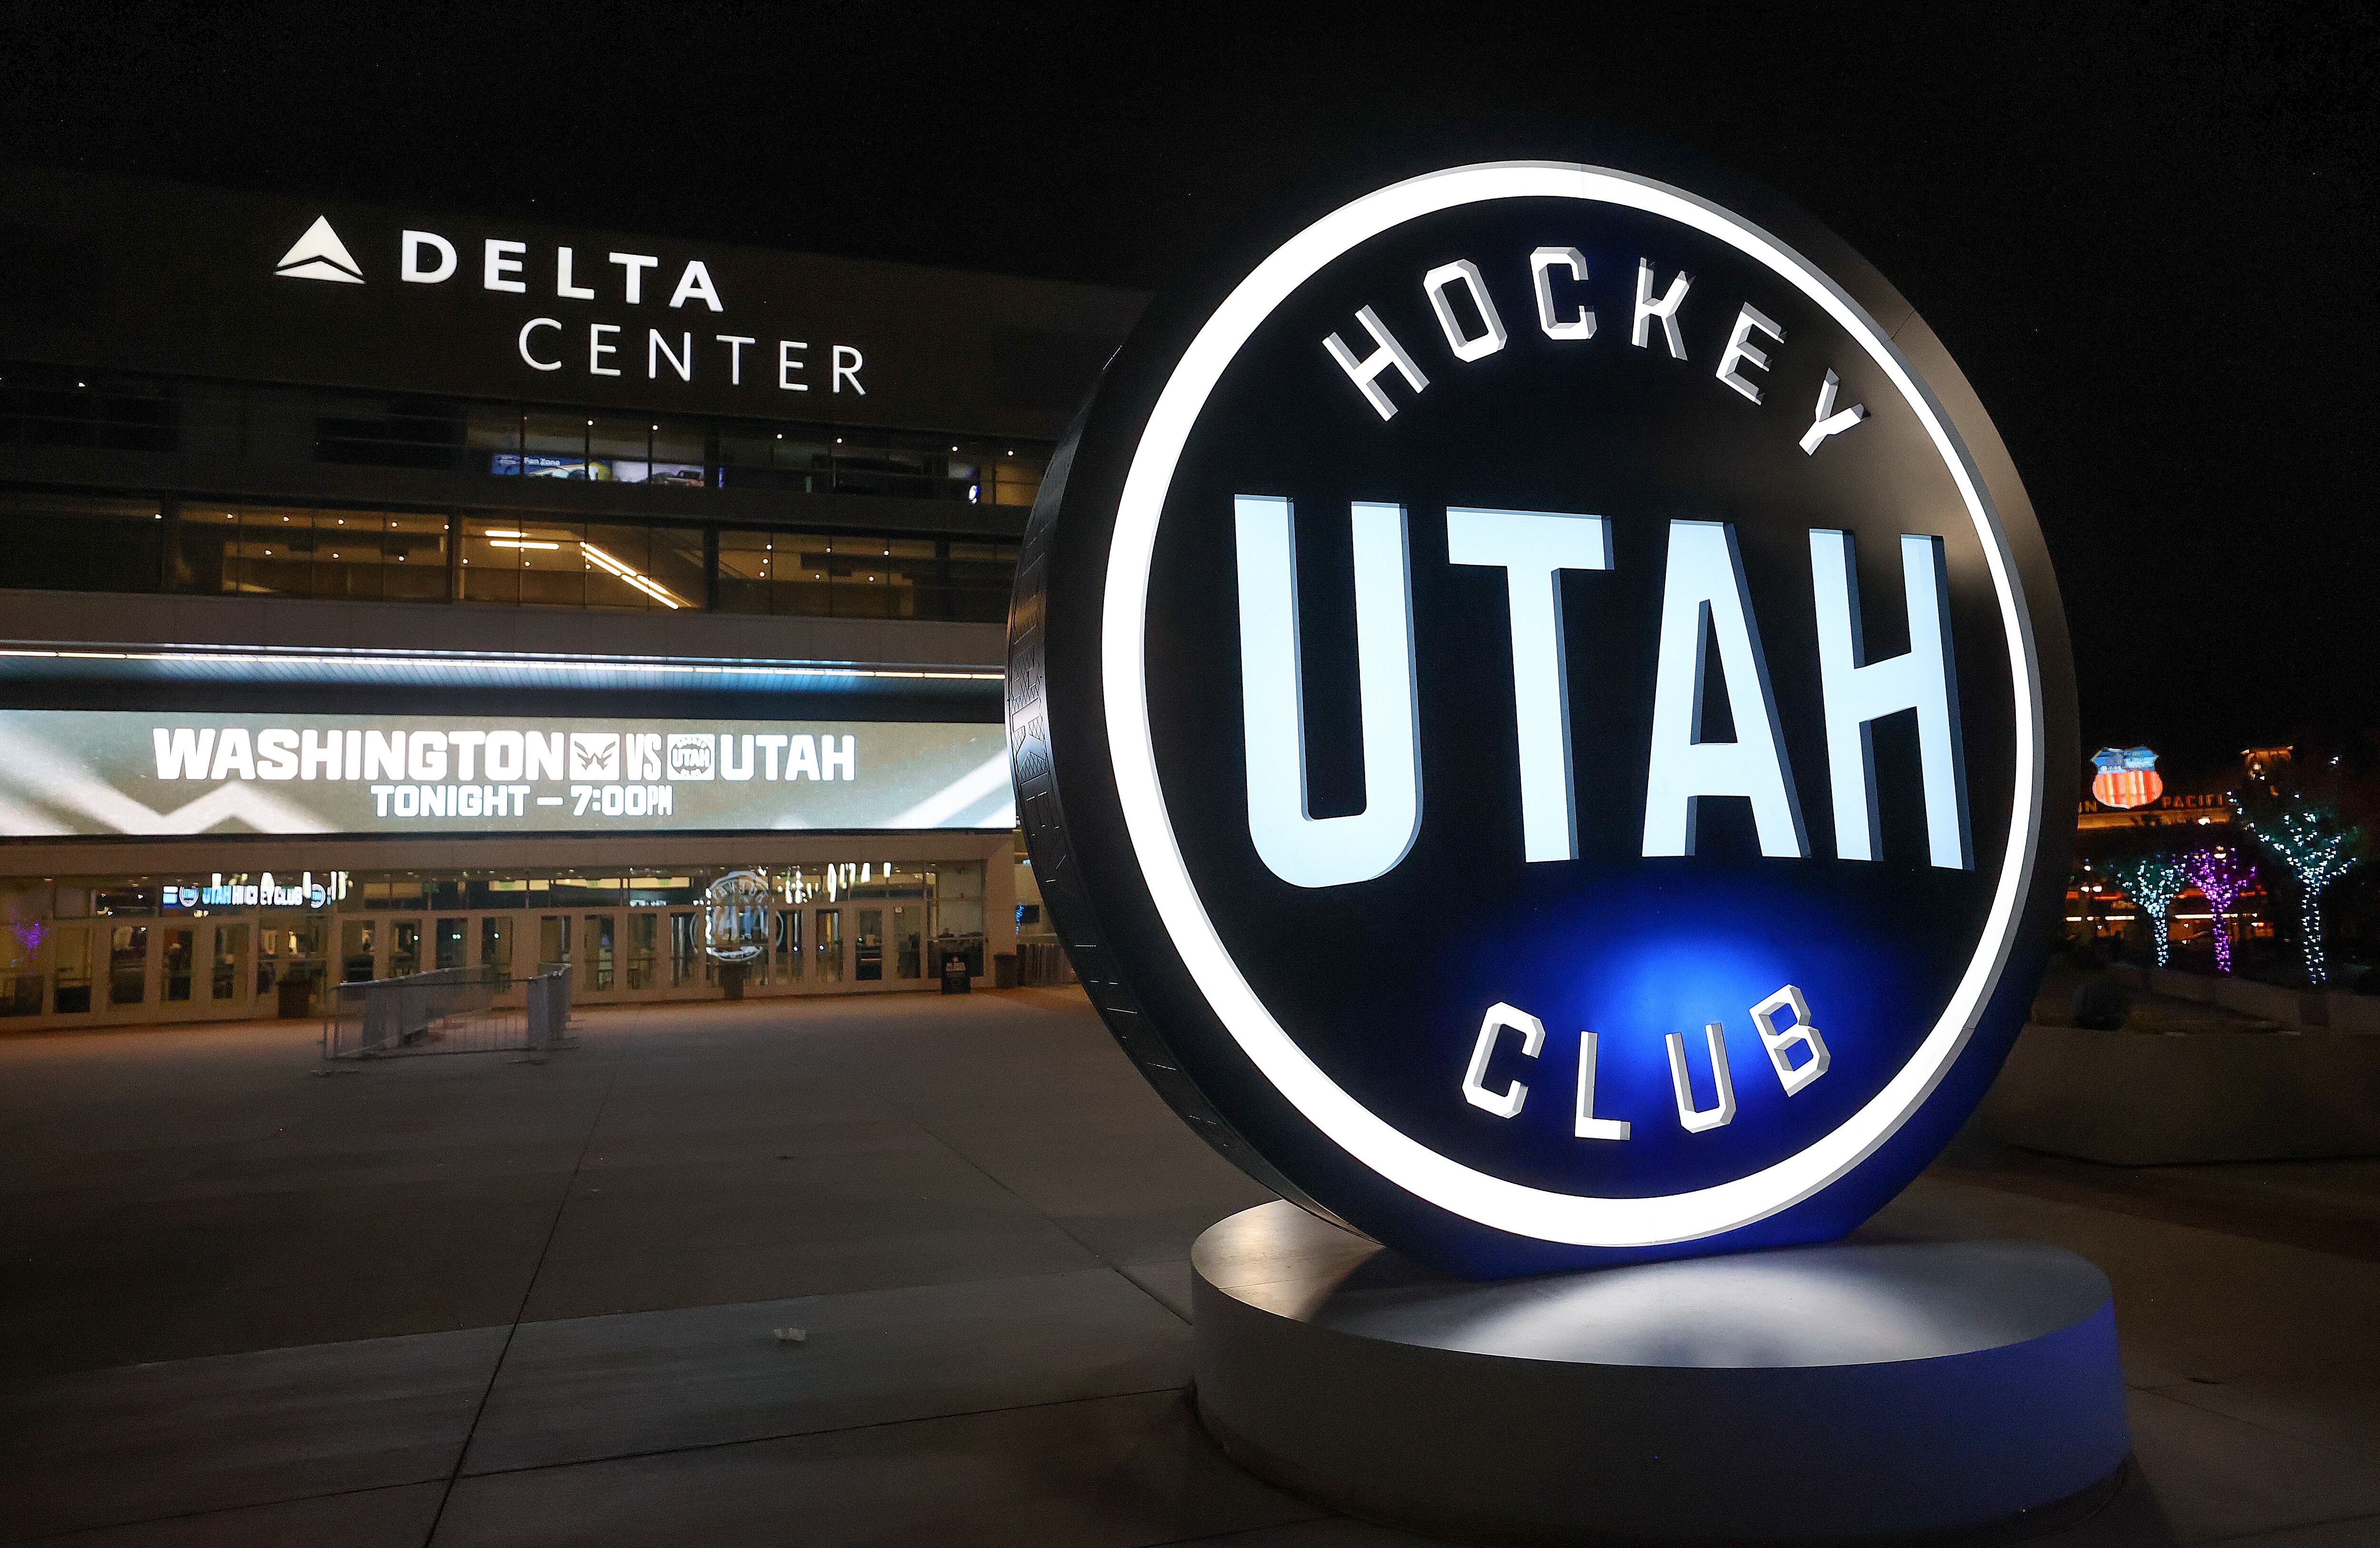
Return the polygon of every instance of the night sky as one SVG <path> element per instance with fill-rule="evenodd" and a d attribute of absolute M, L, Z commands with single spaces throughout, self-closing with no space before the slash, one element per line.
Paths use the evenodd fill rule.
<path fill-rule="evenodd" d="M 2193 762 L 2258 742 L 2380 724 L 2371 380 L 2375 372 L 2374 82 L 2380 32 L 2362 6 L 1825 6 L 1438 7 L 1429 17 L 1379 7 L 1107 6 L 1104 11 L 878 5 L 386 8 L 17 6 L 1 24 L 0 157 L 324 197 L 379 200 L 1156 288 L 1286 191 L 1437 140 L 1451 161 L 1528 123 L 1578 122 L 1653 133 L 1768 182 L 1859 247 L 1924 312 L 1973 381 L 2018 459 L 2056 555 L 2079 660 L 2084 746 L 2143 741 Z"/>

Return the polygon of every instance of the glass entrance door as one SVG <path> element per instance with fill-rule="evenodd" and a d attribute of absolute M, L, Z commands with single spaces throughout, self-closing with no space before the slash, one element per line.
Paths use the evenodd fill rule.
<path fill-rule="evenodd" d="M 346 983 L 370 982 L 377 974 L 376 949 L 381 921 L 366 919 L 347 919 L 341 924 L 341 979 Z"/>
<path fill-rule="evenodd" d="M 498 992 L 508 991 L 513 986 L 515 930 L 513 918 L 500 916 L 483 916 L 480 923 L 480 964 L 496 969 Z"/>
<path fill-rule="evenodd" d="M 276 1013 L 286 1019 L 314 1015 L 321 1008 L 321 986 L 326 977 L 329 920 L 318 914 L 267 913 L 258 926 L 257 996 L 274 996 Z M 363 977 L 369 979 L 373 973 L 370 934 L 361 953 Z M 349 921 L 370 930 L 374 921 Z"/>
<path fill-rule="evenodd" d="M 436 969 L 458 969 L 467 966 L 468 920 L 462 917 L 441 917 L 436 920 L 433 930 L 434 965 Z"/>
<path fill-rule="evenodd" d="M 649 991 L 658 987 L 658 962 L 661 917 L 653 912 L 631 913 L 627 917 L 626 988 L 633 992 Z"/>
<path fill-rule="evenodd" d="M 552 966 L 571 964 L 572 959 L 572 919 L 568 914 L 540 916 L 540 923 L 538 967 L 541 971 Z"/>
<path fill-rule="evenodd" d="M 804 975 L 805 963 L 803 947 L 803 913 L 799 908 L 788 907 L 778 910 L 773 916 L 772 978 L 781 986 L 799 983 Z"/>
<path fill-rule="evenodd" d="M 388 977 L 412 976 L 421 971 L 422 922 L 419 919 L 401 919 L 391 922 L 389 928 L 389 956 Z"/>
<path fill-rule="evenodd" d="M 883 910 L 880 908 L 861 908 L 856 910 L 856 931 L 854 941 L 854 977 L 856 981 L 868 982 L 881 981 L 884 976 Z"/>
<path fill-rule="evenodd" d="M 150 930 L 147 926 L 117 925 L 110 933 L 108 1002 L 112 1007 L 137 1006 L 145 1003 Z"/>
<path fill-rule="evenodd" d="M 82 1014 L 92 1010 L 91 944 L 91 933 L 89 925 L 68 925 L 55 930 L 50 940 L 54 1011 L 58 1014 Z"/>
<path fill-rule="evenodd" d="M 584 916 L 581 942 L 581 966 L 577 986 L 581 992 L 608 993 L 614 987 L 615 916 L 609 913 L 589 913 Z"/>
<path fill-rule="evenodd" d="M 229 924 L 213 926 L 211 982 L 211 998 L 219 1005 L 240 999 L 246 972 L 249 942 L 249 926 L 244 924 Z"/>
<path fill-rule="evenodd" d="M 162 1000 L 167 1003 L 189 1003 L 194 998 L 197 928 L 193 927 L 167 927 L 162 931 Z"/>
<path fill-rule="evenodd" d="M 821 909 L 815 912 L 815 942 L 816 981 L 822 985 L 841 983 L 844 976 L 844 957 L 842 926 L 843 914 L 840 909 Z"/>

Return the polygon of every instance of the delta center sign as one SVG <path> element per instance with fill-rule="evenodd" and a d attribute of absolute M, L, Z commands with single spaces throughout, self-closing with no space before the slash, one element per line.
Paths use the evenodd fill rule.
<path fill-rule="evenodd" d="M 2075 729 L 2061 608 L 2032 510 L 1997 433 L 1955 365 L 1909 304 L 1835 236 L 1765 192 L 1571 161 L 1448 165 L 1312 212 L 1150 313 L 1108 369 L 1042 489 L 1022 559 L 1011 635 L 1010 730 L 1021 813 L 1045 900 L 1107 1024 L 1161 1094 L 1209 1142 L 1280 1193 L 1435 1266 L 1482 1277 L 1835 1240 L 1899 1192 L 1966 1121 L 2022 1025 L 2058 904 L 2072 818 L 2045 777 L 2073 763 Z"/>

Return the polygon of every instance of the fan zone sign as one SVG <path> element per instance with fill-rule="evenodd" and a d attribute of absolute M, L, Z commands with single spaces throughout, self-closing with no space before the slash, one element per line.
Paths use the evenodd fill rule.
<path fill-rule="evenodd" d="M 2022 1024 L 2062 885 L 2071 817 L 2045 798 L 2046 768 L 2070 767 L 2073 731 L 2060 607 L 2029 506 L 1990 423 L 1923 321 L 1841 244 L 1789 210 L 1745 215 L 1685 188 L 1612 167 L 1539 162 L 1461 165 L 1377 189 L 1310 223 L 1245 271 L 1155 310 L 1110 368 L 1035 509 L 1012 623 L 1011 722 L 1021 807 L 1043 893 L 1110 1027 L 1181 1114 L 1264 1182 L 1418 1258 L 1491 1275 L 1834 1238 L 1897 1192 L 1965 1120 Z"/>

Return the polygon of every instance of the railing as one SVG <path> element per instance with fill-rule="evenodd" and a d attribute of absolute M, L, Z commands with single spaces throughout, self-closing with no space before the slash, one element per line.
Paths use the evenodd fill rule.
<path fill-rule="evenodd" d="M 515 982 L 499 965 L 449 969 L 336 986 L 322 1039 L 325 1063 L 422 1054 L 542 1050 L 565 1046 L 572 1004 L 570 970 L 566 964 L 542 964 L 535 976 Z M 516 983 L 526 991 L 524 1007 L 497 1006 L 497 997 Z"/>
<path fill-rule="evenodd" d="M 1018 966 L 1018 984 L 1023 986 L 1054 986 L 1077 982 L 1072 964 L 1060 943 L 1054 940 L 1019 940 L 1016 945 Z"/>
<path fill-rule="evenodd" d="M 574 971 L 569 963 L 540 962 L 537 974 L 521 982 L 526 997 L 526 1030 L 530 1049 L 542 1049 L 565 1046 L 573 1011 Z"/>

